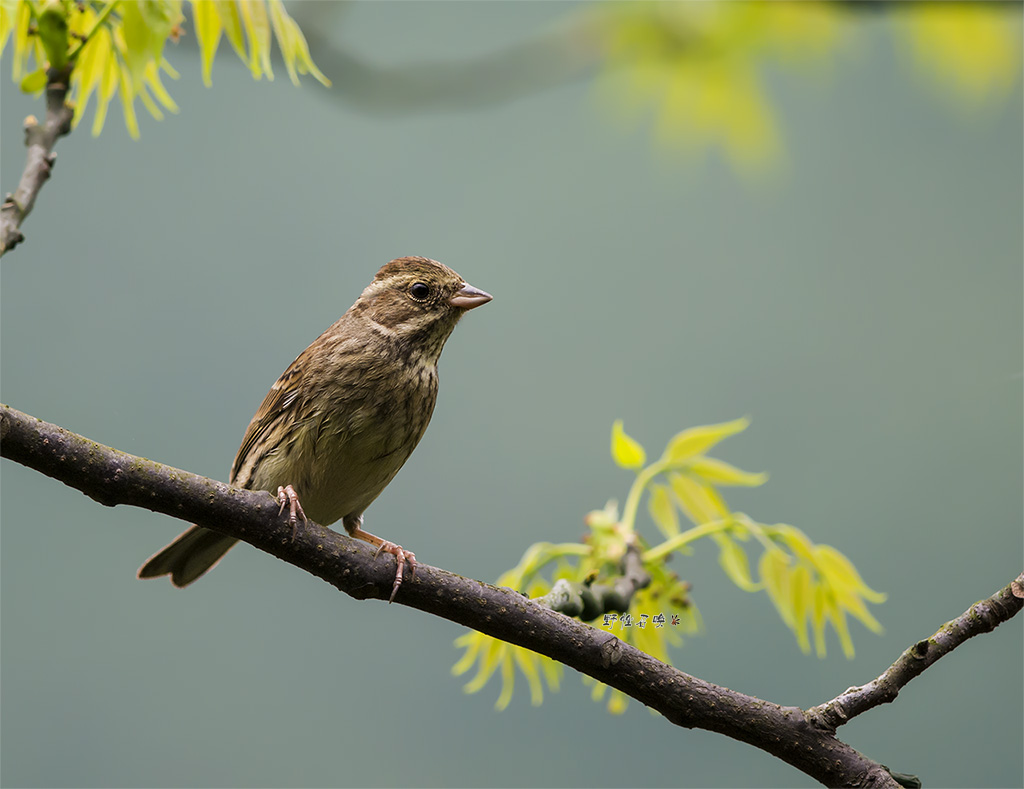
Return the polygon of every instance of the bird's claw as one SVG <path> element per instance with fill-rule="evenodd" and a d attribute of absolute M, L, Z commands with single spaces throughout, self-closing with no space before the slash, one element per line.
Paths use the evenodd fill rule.
<path fill-rule="evenodd" d="M 377 549 L 374 555 L 375 559 L 382 553 L 389 553 L 395 556 L 397 561 L 397 567 L 395 579 L 392 591 L 389 599 L 389 603 L 393 602 L 402 583 L 405 563 L 408 562 L 410 570 L 409 577 L 411 578 L 415 577 L 416 562 L 414 553 L 406 550 L 396 544 L 386 540 L 382 540 Z"/>
<path fill-rule="evenodd" d="M 297 535 L 298 527 L 297 515 L 301 515 L 303 520 L 303 525 L 307 524 L 308 520 L 300 504 L 297 493 L 291 485 L 279 486 L 277 494 L 277 499 L 280 504 L 279 515 L 283 512 L 286 505 L 289 506 L 289 522 L 292 527 L 292 532 L 291 539 L 293 543 Z"/>

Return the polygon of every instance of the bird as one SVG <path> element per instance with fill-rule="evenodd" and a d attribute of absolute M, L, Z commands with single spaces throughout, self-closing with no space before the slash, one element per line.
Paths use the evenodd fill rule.
<path fill-rule="evenodd" d="M 438 386 L 437 364 L 445 343 L 463 314 L 492 300 L 491 295 L 470 285 L 451 268 L 428 258 L 413 256 L 394 259 L 382 267 L 352 306 L 289 365 L 271 388 L 249 424 L 230 470 L 231 486 L 270 492 L 288 510 L 295 537 L 299 517 L 328 526 L 340 520 L 349 535 L 377 547 L 376 557 L 385 552 L 396 556 L 397 570 L 389 602 L 394 600 L 402 583 L 405 563 L 414 575 L 416 554 L 362 529 L 364 511 L 378 497 L 408 459 L 425 432 L 435 406 Z M 170 575 L 171 584 L 182 589 L 212 569 L 238 540 L 195 524 L 144 563 L 137 574 L 140 579 Z"/>

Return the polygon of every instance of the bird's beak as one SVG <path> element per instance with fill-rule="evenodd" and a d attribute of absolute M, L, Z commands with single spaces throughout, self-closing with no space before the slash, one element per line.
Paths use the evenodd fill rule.
<path fill-rule="evenodd" d="M 480 306 L 492 300 L 491 295 L 464 282 L 461 288 L 450 298 L 449 302 L 452 306 L 467 310 Z"/>

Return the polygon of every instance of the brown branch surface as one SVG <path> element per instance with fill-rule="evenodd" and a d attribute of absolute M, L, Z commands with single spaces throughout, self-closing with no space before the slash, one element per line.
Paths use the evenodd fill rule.
<path fill-rule="evenodd" d="M 897 787 L 888 770 L 837 739 L 819 707 L 815 714 L 765 701 L 692 677 L 647 655 L 610 634 L 532 602 L 513 590 L 498 588 L 420 563 L 414 578 L 403 585 L 396 601 L 547 656 L 607 684 L 654 709 L 678 726 L 714 731 L 758 747 L 828 786 Z M 115 450 L 0 404 L 0 455 L 76 488 L 101 504 L 138 506 L 200 524 L 245 541 L 324 580 L 355 599 L 388 598 L 394 577 L 393 558 L 374 559 L 373 548 L 310 521 L 292 540 L 292 528 L 271 494 L 244 490 Z M 978 605 L 936 636 L 943 654 L 976 633 L 984 632 L 1020 610 L 1020 599 L 1014 605 L 1001 594 Z M 965 620 L 984 617 L 990 626 L 975 628 Z"/>
<path fill-rule="evenodd" d="M 16 191 L 8 195 L 0 208 L 0 257 L 25 239 L 19 227 L 31 211 L 39 192 L 51 173 L 56 160 L 56 154 L 52 152 L 58 138 L 69 133 L 74 112 L 66 102 L 71 65 L 62 70 L 50 69 L 46 89 L 46 119 L 41 125 L 33 115 L 26 118 L 24 126 L 27 151 L 26 164 Z"/>
<path fill-rule="evenodd" d="M 1024 607 L 1024 572 L 1018 578 L 991 596 L 976 603 L 958 617 L 943 625 L 934 635 L 911 646 L 881 675 L 863 686 L 850 688 L 831 701 L 807 710 L 808 716 L 827 730 L 833 731 L 854 717 L 872 708 L 895 700 L 902 688 L 941 658 L 974 636 L 990 632 L 1019 613 Z"/>

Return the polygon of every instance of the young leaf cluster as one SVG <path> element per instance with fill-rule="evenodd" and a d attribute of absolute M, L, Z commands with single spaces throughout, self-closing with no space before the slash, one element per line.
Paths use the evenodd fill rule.
<path fill-rule="evenodd" d="M 716 545 L 720 568 L 735 585 L 748 592 L 766 592 L 803 652 L 810 653 L 812 641 L 819 658 L 826 655 L 826 628 L 832 626 L 847 657 L 854 655 L 847 617 L 852 616 L 876 633 L 882 629 L 866 604 L 884 602 L 885 596 L 869 588 L 848 558 L 832 546 L 815 544 L 797 528 L 784 524 L 765 525 L 729 508 L 719 489 L 728 486 L 757 486 L 764 483 L 767 475 L 748 472 L 706 454 L 724 439 L 747 428 L 747 419 L 687 429 L 672 438 L 659 458 L 649 463 L 643 446 L 624 431 L 621 421 L 613 423 L 610 454 L 619 466 L 636 474 L 621 513 L 615 501 L 586 515 L 587 532 L 581 543 L 539 543 L 530 547 L 516 566 L 500 576 L 497 584 L 519 590 L 533 598 L 544 597 L 554 586 L 602 584 L 622 575 L 626 552 L 637 549 L 650 583 L 637 587 L 624 611 L 602 611 L 593 622 L 663 662 L 671 663 L 668 647 L 682 645 L 682 634 L 701 630 L 701 619 L 688 583 L 667 567 L 672 554 L 689 554 L 694 543 L 707 537 Z M 532 704 L 541 704 L 545 679 L 550 690 L 557 690 L 561 675 L 560 665 L 538 654 L 471 631 L 455 641 L 465 652 L 452 671 L 458 676 L 477 666 L 475 677 L 464 687 L 467 692 L 478 692 L 497 671 L 503 687 L 496 705 L 501 710 L 511 701 L 517 669 L 529 683 Z M 653 544 L 639 534 L 636 523 L 643 500 L 660 538 Z M 624 711 L 628 698 L 613 690 L 607 704 L 611 713 Z M 607 693 L 607 687 L 586 678 L 597 701 Z M 761 553 L 753 564 L 751 553 Z"/>
<path fill-rule="evenodd" d="M 826 74 L 841 54 L 854 53 L 864 44 L 850 16 L 865 14 L 856 4 L 817 2 L 620 3 L 607 10 L 600 3 L 594 18 L 606 53 L 600 85 L 616 116 L 640 119 L 650 107 L 654 110 L 654 134 L 660 142 L 689 152 L 718 147 L 738 172 L 762 171 L 780 158 L 783 149 L 779 125 L 765 86 L 765 75 L 780 68 Z M 1019 4 L 912 3 L 889 5 L 885 16 L 895 49 L 936 88 L 970 105 L 1007 95 L 1020 75 Z"/>
<path fill-rule="evenodd" d="M 140 136 L 135 107 L 136 98 L 159 121 L 164 111 L 177 112 L 177 106 L 162 83 L 162 76 L 179 77 L 164 55 L 165 44 L 185 34 L 182 0 L 0 0 L 0 55 L 10 39 L 13 43 L 12 77 L 25 92 L 38 93 L 45 88 L 52 69 L 62 70 L 70 66 L 70 99 L 75 108 L 73 123 L 77 127 L 94 95 L 97 103 L 91 132 L 95 135 L 102 131 L 110 104 L 116 95 L 121 101 L 125 124 L 132 137 Z M 202 59 L 204 81 L 209 87 L 213 59 L 223 34 L 255 77 L 273 79 L 270 56 L 272 36 L 277 40 L 291 80 L 298 85 L 298 75 L 310 73 L 325 86 L 331 84 L 311 60 L 305 38 L 279 0 L 192 0 L 191 5 Z"/>

